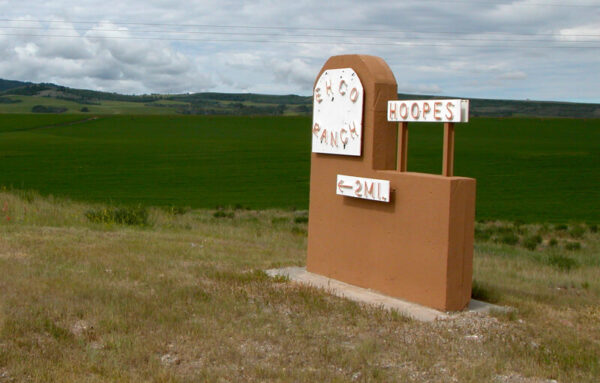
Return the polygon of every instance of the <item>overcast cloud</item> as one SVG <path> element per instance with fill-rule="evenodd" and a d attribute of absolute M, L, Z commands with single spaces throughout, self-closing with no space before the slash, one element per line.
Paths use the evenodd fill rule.
<path fill-rule="evenodd" d="M 387 61 L 395 74 L 400 92 L 472 97 L 600 102 L 600 1 L 532 0 L 500 1 L 479 0 L 449 1 L 418 0 L 353 2 L 349 1 L 215 1 L 131 0 L 127 2 L 55 0 L 17 2 L 0 0 L 0 78 L 36 82 L 52 82 L 67 86 L 125 93 L 173 93 L 215 91 L 309 95 L 317 72 L 330 55 L 360 53 L 381 56 Z"/>

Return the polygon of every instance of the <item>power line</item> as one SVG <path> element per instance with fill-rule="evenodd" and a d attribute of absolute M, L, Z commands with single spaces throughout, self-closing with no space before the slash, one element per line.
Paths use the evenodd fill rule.
<path fill-rule="evenodd" d="M 8 33 L 0 33 L 0 36 L 44 37 L 45 38 L 65 38 L 117 40 L 181 41 L 213 43 L 218 42 L 234 42 L 257 43 L 296 44 L 331 45 L 350 45 L 359 46 L 363 45 L 374 46 L 420 46 L 443 47 L 451 48 L 458 47 L 481 48 L 493 48 L 489 45 L 473 44 L 448 44 L 426 43 L 405 41 L 385 42 L 376 42 L 320 41 L 277 40 L 257 39 L 208 39 L 186 38 L 152 37 L 146 36 L 142 37 L 130 36 L 94 36 L 46 34 L 30 34 Z M 574 46 L 562 45 L 558 46 L 544 45 L 515 45 L 513 46 L 494 46 L 494 48 L 516 48 L 539 49 L 599 49 L 600 46 Z M 501 39 L 496 42 L 503 42 Z"/>
<path fill-rule="evenodd" d="M 281 37 L 281 34 L 271 33 L 242 32 L 210 31 L 173 31 L 151 30 L 136 30 L 104 29 L 93 29 L 92 32 L 125 32 L 149 34 L 151 33 L 172 34 L 185 34 L 190 35 L 194 34 L 209 35 L 253 36 L 276 37 Z M 590 40 L 560 40 L 536 39 L 526 38 L 528 39 L 486 38 L 480 37 L 476 38 L 446 37 L 438 37 L 434 39 L 440 41 L 469 41 L 492 42 L 536 42 L 559 43 L 597 43 L 600 41 Z M 303 37 L 326 38 L 351 38 L 383 40 L 389 40 L 394 37 L 380 36 L 361 36 L 335 35 L 301 34 L 292 34 L 286 33 L 284 37 Z M 38 27 L 16 27 L 0 26 L 0 29 L 17 30 L 32 30 L 55 31 L 72 31 L 72 28 Z M 407 40 L 433 40 L 432 37 L 412 36 L 403 38 Z M 567 35 L 571 37 L 575 35 Z M 105 37 L 110 38 L 110 36 Z"/>
<path fill-rule="evenodd" d="M 498 6 L 518 6 L 535 7 L 540 6 L 575 8 L 598 8 L 600 5 L 596 4 L 570 4 L 551 2 L 552 3 L 534 2 L 529 2 L 525 3 L 521 2 L 499 3 L 496 1 L 485 1 L 453 0 L 452 3 L 460 3 L 483 4 L 488 4 Z M 447 3 L 443 0 L 428 0 L 431 2 L 439 2 Z"/>
<path fill-rule="evenodd" d="M 190 28 L 206 28 L 229 29 L 271 30 L 293 30 L 316 31 L 329 31 L 371 33 L 407 33 L 430 34 L 472 34 L 483 33 L 479 31 L 431 31 L 408 29 L 370 29 L 306 27 L 280 26 L 262 26 L 240 25 L 200 24 L 151 23 L 131 22 L 82 21 L 41 20 L 0 19 L 0 22 L 46 23 L 67 23 L 81 25 L 94 25 L 111 24 L 117 26 L 150 26 L 167 27 Z M 488 34 L 526 36 L 550 36 L 573 37 L 600 37 L 600 34 L 569 34 L 567 35 L 559 33 L 519 33 L 509 32 L 493 31 L 484 33 Z"/>

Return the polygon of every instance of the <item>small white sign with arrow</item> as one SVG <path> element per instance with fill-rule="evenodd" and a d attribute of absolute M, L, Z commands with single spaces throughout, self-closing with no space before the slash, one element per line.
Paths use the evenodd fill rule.
<path fill-rule="evenodd" d="M 367 178 L 342 175 L 337 175 L 336 194 L 350 197 L 366 199 L 383 202 L 390 202 L 390 182 L 387 180 L 383 180 Z"/>

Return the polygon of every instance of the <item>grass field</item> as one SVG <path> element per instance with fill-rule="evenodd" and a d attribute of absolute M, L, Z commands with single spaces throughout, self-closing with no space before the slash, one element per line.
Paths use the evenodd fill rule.
<path fill-rule="evenodd" d="M 595 225 L 533 225 L 494 221 L 477 224 L 474 263 L 474 296 L 516 309 L 512 313 L 486 316 L 464 314 L 431 323 L 414 322 L 395 313 L 364 306 L 280 279 L 271 279 L 262 271 L 268 268 L 304 264 L 306 248 L 306 211 L 238 210 L 125 209 L 114 215 L 115 207 L 40 197 L 32 192 L 0 192 L 0 382 L 266 382 L 499 382 L 503 383 L 596 382 L 600 373 L 600 235 Z M 129 217 L 136 226 L 117 225 L 117 217 Z"/>
<path fill-rule="evenodd" d="M 104 100 L 96 104 L 83 104 L 72 101 L 41 96 L 28 96 L 20 95 L 18 96 L 7 96 L 5 97 L 14 100 L 19 100 L 20 102 L 12 104 L 4 104 L 0 103 L 0 113 L 21 114 L 30 113 L 33 107 L 37 105 L 66 108 L 66 114 L 84 115 L 95 114 L 135 114 L 156 115 L 175 114 L 174 109 L 165 105 L 180 105 L 181 103 L 165 100 L 160 103 L 166 106 L 148 106 L 140 102 L 114 101 Z M 87 108 L 88 112 L 82 112 L 81 108 Z"/>
<path fill-rule="evenodd" d="M 89 115 L 13 115 L 0 115 L 0 184 L 8 188 L 37 190 L 43 193 L 89 201 L 111 201 L 115 203 L 204 207 L 239 205 L 255 208 L 307 208 L 308 190 L 310 159 L 310 119 L 305 117 L 214 117 L 192 116 L 103 116 L 91 120 Z M 600 221 L 598 203 L 600 196 L 600 120 L 550 119 L 476 119 L 457 127 L 456 142 L 455 174 L 477 178 L 477 215 L 479 219 L 502 219 L 538 222 Z M 441 173 L 442 127 L 437 125 L 411 125 L 408 170 Z"/>

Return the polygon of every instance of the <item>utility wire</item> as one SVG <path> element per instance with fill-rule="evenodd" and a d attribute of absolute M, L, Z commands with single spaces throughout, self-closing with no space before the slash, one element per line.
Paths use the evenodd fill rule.
<path fill-rule="evenodd" d="M 276 37 L 281 37 L 282 33 L 240 32 L 212 31 L 175 31 L 153 30 L 133 30 L 111 29 L 92 29 L 87 32 L 119 32 L 142 33 L 147 34 L 151 33 L 172 34 L 185 34 L 216 35 L 253 36 Z M 435 40 L 454 41 L 473 41 L 496 42 L 537 42 L 560 43 L 596 43 L 600 42 L 595 40 L 556 40 L 527 38 L 523 39 L 491 38 L 485 38 L 481 37 L 475 38 L 447 37 L 436 37 Z M 362 36 L 334 35 L 286 33 L 282 36 L 289 37 L 303 37 L 326 38 L 350 38 L 388 40 L 393 39 L 393 37 L 383 36 Z M 72 31 L 74 28 L 46 27 L 22 27 L 0 26 L 0 29 L 13 30 L 32 30 L 55 31 Z M 414 36 L 407 37 L 404 39 L 425 40 L 432 40 L 432 37 Z M 557 35 L 563 37 L 573 37 L 577 35 Z"/>
<path fill-rule="evenodd" d="M 451 48 L 458 47 L 483 48 L 492 48 L 492 45 L 472 44 L 448 44 L 426 43 L 405 41 L 385 42 L 375 42 L 321 41 L 279 40 L 255 39 L 208 39 L 186 38 L 152 37 L 146 36 L 142 37 L 130 36 L 94 36 L 45 34 L 0 33 L 0 36 L 42 37 L 47 38 L 68 38 L 108 40 L 112 39 L 119 40 L 183 41 L 213 43 L 218 42 L 236 42 L 259 43 L 294 44 L 335 45 L 352 45 L 359 46 L 364 45 L 373 46 L 420 46 L 443 47 Z M 600 49 L 600 46 L 575 46 L 561 45 L 557 46 L 545 45 L 518 45 L 514 44 L 510 46 L 493 45 L 494 48 L 516 48 L 539 49 Z M 496 42 L 503 42 L 501 39 Z"/>
<path fill-rule="evenodd" d="M 199 24 L 150 23 L 130 22 L 87 21 L 36 20 L 0 19 L 0 22 L 42 23 L 67 23 L 81 25 L 98 25 L 109 24 L 117 26 L 150 26 L 167 27 L 190 28 L 207 28 L 230 29 L 272 30 L 291 30 L 314 31 L 330 31 L 370 33 L 402 33 L 437 34 L 474 34 L 481 33 L 481 31 L 429 31 L 409 29 L 365 29 L 335 28 L 302 27 L 284 26 L 261 26 L 239 25 Z M 559 33 L 522 33 L 494 31 L 485 33 L 490 34 L 524 36 L 555 36 L 578 37 L 600 37 L 600 34 L 569 34 L 567 35 Z"/>
<path fill-rule="evenodd" d="M 518 6 L 535 7 L 539 6 L 546 7 L 555 7 L 578 8 L 587 8 L 589 7 L 596 8 L 600 7 L 600 4 L 571 4 L 551 2 L 550 3 L 540 2 L 517 2 L 513 1 L 504 3 L 501 3 L 497 1 L 490 1 L 458 0 L 454 0 L 450 3 L 459 3 L 482 4 L 486 4 L 498 6 Z M 447 1 L 441 0 L 430 0 L 427 2 L 440 2 L 447 3 Z"/>

